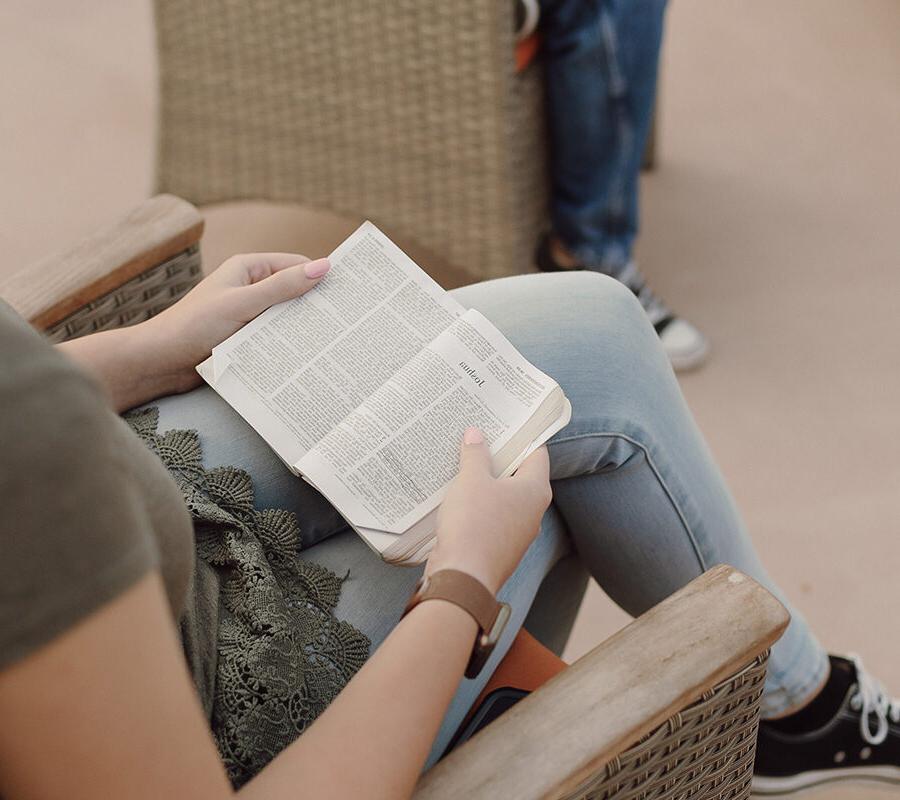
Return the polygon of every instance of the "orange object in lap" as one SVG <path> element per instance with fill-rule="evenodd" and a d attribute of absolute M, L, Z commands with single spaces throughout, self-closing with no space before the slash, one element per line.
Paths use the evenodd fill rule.
<path fill-rule="evenodd" d="M 510 649 L 500 663 L 472 707 L 472 712 L 479 707 L 487 695 L 499 688 L 513 688 L 532 691 L 538 688 L 567 667 L 567 664 L 525 630 L 520 629 Z"/>

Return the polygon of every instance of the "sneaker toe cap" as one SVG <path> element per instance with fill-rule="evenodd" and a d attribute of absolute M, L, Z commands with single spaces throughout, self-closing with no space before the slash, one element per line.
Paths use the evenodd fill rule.
<path fill-rule="evenodd" d="M 674 319 L 663 331 L 659 338 L 675 370 L 685 370 L 698 367 L 705 361 L 709 353 L 710 347 L 709 342 L 703 334 L 691 323 L 679 317 Z"/>

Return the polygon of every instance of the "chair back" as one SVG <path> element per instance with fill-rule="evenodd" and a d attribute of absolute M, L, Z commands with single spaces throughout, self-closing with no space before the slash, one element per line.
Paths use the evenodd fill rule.
<path fill-rule="evenodd" d="M 530 263 L 535 239 L 546 218 L 547 189 L 540 73 L 535 63 L 519 74 L 515 73 L 513 3 L 493 0 L 456 0 L 451 3 L 427 3 L 420 0 L 354 0 L 337 3 L 314 0 L 155 0 L 160 79 L 157 185 L 160 191 L 175 193 L 198 205 L 246 198 L 299 203 L 371 219 L 397 237 L 414 240 L 449 263 L 466 268 L 475 279 L 524 271 Z"/>

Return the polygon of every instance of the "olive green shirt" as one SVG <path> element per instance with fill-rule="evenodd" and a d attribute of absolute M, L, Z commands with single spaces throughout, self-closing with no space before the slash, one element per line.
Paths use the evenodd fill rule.
<path fill-rule="evenodd" d="M 24 658 L 130 587 L 151 569 L 160 569 L 173 619 L 179 619 L 184 612 L 193 573 L 194 551 L 192 523 L 180 490 L 160 461 L 112 410 L 100 387 L 24 322 L 8 305 L 0 301 L 0 669 Z"/>

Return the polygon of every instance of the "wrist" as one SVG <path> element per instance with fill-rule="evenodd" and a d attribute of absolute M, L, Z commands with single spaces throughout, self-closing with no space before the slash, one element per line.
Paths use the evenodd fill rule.
<path fill-rule="evenodd" d="M 166 324 L 165 315 L 153 317 L 139 324 L 122 330 L 129 333 L 131 338 L 131 352 L 135 363 L 142 365 L 155 397 L 181 393 L 195 387 L 200 382 L 193 363 L 180 352 L 180 339 L 177 330 Z"/>
<path fill-rule="evenodd" d="M 469 612 L 457 604 L 437 598 L 432 598 L 427 601 L 419 603 L 404 614 L 404 619 L 413 615 L 419 618 L 423 617 L 423 612 L 433 619 L 449 623 L 474 637 L 478 630 L 478 624 Z"/>
<path fill-rule="evenodd" d="M 457 606 L 471 618 L 478 632 L 465 673 L 469 679 L 477 676 L 493 652 L 510 617 L 510 606 L 497 600 L 495 594 L 476 578 L 459 570 L 443 568 L 433 573 L 423 575 L 405 609 L 404 615 L 429 602 L 449 603 Z"/>

